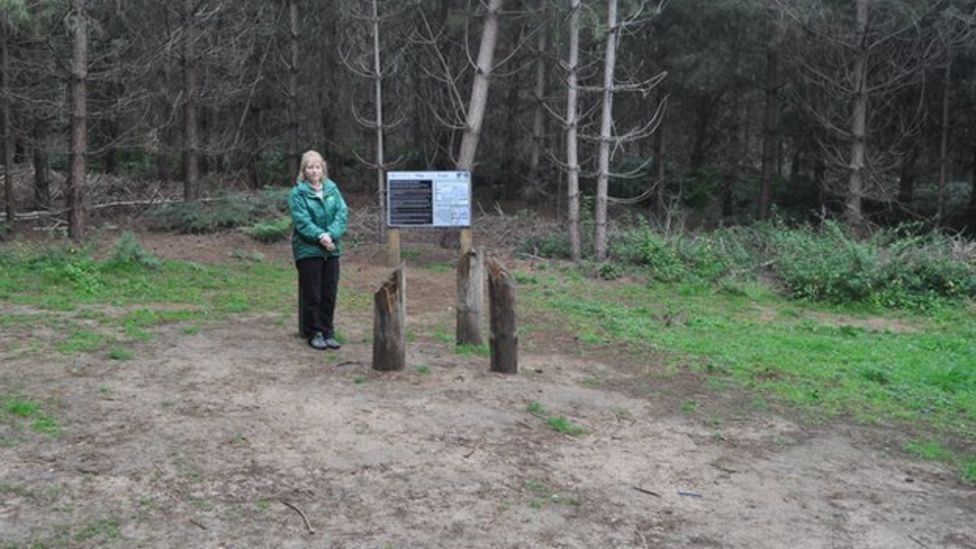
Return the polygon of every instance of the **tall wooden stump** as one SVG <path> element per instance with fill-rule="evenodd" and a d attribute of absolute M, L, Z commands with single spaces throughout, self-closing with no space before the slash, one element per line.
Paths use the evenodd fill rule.
<path fill-rule="evenodd" d="M 396 371 L 403 370 L 405 366 L 405 326 L 406 322 L 405 299 L 405 281 L 404 266 L 402 262 L 394 271 L 389 279 L 383 283 L 374 296 L 373 347 L 373 369 L 381 371 Z"/>
<path fill-rule="evenodd" d="M 516 296 L 515 281 L 509 272 L 497 261 L 493 259 L 488 259 L 488 268 L 490 312 L 490 341 L 491 371 L 505 373 L 517 373 L 518 347 L 518 338 L 516 318 Z"/>
<path fill-rule="evenodd" d="M 457 344 L 469 344 L 478 345 L 482 344 L 481 325 L 481 315 L 484 293 L 484 265 L 483 252 L 478 247 L 461 255 L 457 269 L 457 307 L 456 340 Z"/>

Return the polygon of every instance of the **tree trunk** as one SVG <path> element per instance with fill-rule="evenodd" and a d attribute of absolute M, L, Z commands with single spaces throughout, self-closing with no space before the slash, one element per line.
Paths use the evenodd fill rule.
<path fill-rule="evenodd" d="M 665 133 L 666 129 L 667 111 L 661 112 L 661 119 L 655 133 L 653 144 L 655 189 L 653 203 L 654 213 L 658 220 L 663 220 L 666 210 L 666 186 L 665 182 L 666 174 L 665 162 L 666 148 L 666 144 Z M 665 100 L 667 94 L 663 87 L 658 91 L 658 104 Z"/>
<path fill-rule="evenodd" d="M 533 204 L 538 204 L 541 198 L 545 193 L 545 187 L 542 183 L 542 177 L 540 171 L 540 163 L 543 146 L 545 118 L 543 108 L 543 103 L 546 87 L 546 67 L 545 58 L 548 47 L 548 25 L 549 21 L 548 12 L 549 1 L 541 0 L 543 13 L 544 26 L 540 33 L 538 41 L 538 52 L 536 62 L 535 86 L 533 92 L 534 99 L 532 133 L 532 139 L 529 166 L 530 197 Z"/>
<path fill-rule="evenodd" d="M 694 138 L 690 160 L 690 165 L 693 170 L 699 170 L 704 166 L 708 139 L 708 129 L 715 111 L 715 107 L 721 97 L 708 95 L 698 99 L 696 103 L 696 110 L 694 126 Z"/>
<path fill-rule="evenodd" d="M 68 237 L 76 241 L 85 237 L 86 224 L 85 197 L 87 168 L 86 164 L 87 144 L 87 94 L 88 46 L 86 0 L 72 0 L 72 15 L 68 22 L 73 28 L 73 49 L 71 75 L 71 102 L 72 108 L 69 171 L 65 194 L 68 213 Z"/>
<path fill-rule="evenodd" d="M 945 215 L 945 191 L 947 179 L 947 166 L 948 148 L 950 93 L 952 58 L 952 52 L 950 47 L 944 73 L 941 126 L 938 190 L 936 224 L 940 225 L 943 223 Z"/>
<path fill-rule="evenodd" d="M 783 35 L 783 26 L 776 17 L 775 9 L 771 4 L 767 6 L 770 28 L 770 36 L 766 49 L 766 71 L 764 91 L 765 98 L 763 124 L 763 133 L 761 179 L 758 215 L 760 219 L 766 219 L 770 216 L 771 204 L 771 192 L 776 160 L 777 142 L 778 134 L 777 121 L 779 108 L 778 101 L 779 75 L 779 50 Z"/>
<path fill-rule="evenodd" d="M 502 168 L 501 173 L 506 181 L 518 181 L 524 178 L 525 174 L 520 171 L 519 158 L 524 149 L 518 146 L 522 132 L 518 122 L 518 114 L 520 110 L 521 96 L 521 78 L 510 79 L 505 102 L 505 115 L 504 132 L 502 138 Z M 522 66 L 522 48 L 518 48 L 512 55 L 513 66 Z M 521 25 L 516 43 L 521 44 L 524 40 L 525 26 Z M 518 195 L 526 197 L 530 194 L 524 189 L 518 189 Z M 518 12 L 521 1 L 516 0 L 513 7 Z"/>
<path fill-rule="evenodd" d="M 35 123 L 33 135 L 34 139 L 33 157 L 34 177 L 34 203 L 35 209 L 42 210 L 48 210 L 51 204 L 50 187 L 48 175 L 49 161 L 48 163 L 47 141 L 48 121 L 39 119 Z"/>
<path fill-rule="evenodd" d="M 598 172 L 596 194 L 594 248 L 596 262 L 606 261 L 608 253 L 607 232 L 607 211 L 610 159 L 610 147 L 612 122 L 612 110 L 616 49 L 619 33 L 619 28 L 617 22 L 617 0 L 608 0 L 607 33 L 605 49 L 600 138 L 598 157 Z"/>
<path fill-rule="evenodd" d="M 914 197 L 914 188 L 919 145 L 916 137 L 910 148 L 907 157 L 903 161 L 901 167 L 901 172 L 899 181 L 898 202 L 904 207 L 911 203 Z"/>
<path fill-rule="evenodd" d="M 971 191 L 968 216 L 968 226 L 971 233 L 972 234 L 976 235 L 976 143 L 974 141 L 972 151 L 973 155 L 973 159 L 971 177 Z"/>
<path fill-rule="evenodd" d="M 495 48 L 497 41 L 499 29 L 499 14 L 503 4 L 503 0 L 488 0 L 487 12 L 485 16 L 476 70 L 473 81 L 471 95 L 466 120 L 466 125 L 461 144 L 457 164 L 459 169 L 469 171 L 473 169 L 487 103 L 489 80 L 493 67 Z"/>
<path fill-rule="evenodd" d="M 384 169 L 385 160 L 382 79 L 383 78 L 380 51 L 378 0 L 372 0 L 372 24 L 373 44 L 374 78 L 375 126 L 376 152 L 375 161 L 377 173 L 377 193 L 379 209 L 379 217 L 377 242 L 382 243 L 386 238 L 386 199 Z"/>
<path fill-rule="evenodd" d="M 289 0 L 288 4 L 289 12 L 289 45 L 290 57 L 289 61 L 287 90 L 288 96 L 288 152 L 289 180 L 295 177 L 299 170 L 300 163 L 298 137 L 299 124 L 298 117 L 298 84 L 299 62 L 299 38 L 300 34 L 299 23 L 298 0 Z"/>
<path fill-rule="evenodd" d="M 494 372 L 517 374 L 518 352 L 518 337 L 516 311 L 516 295 L 514 279 L 506 269 L 493 259 L 488 261 L 490 316 L 490 369 Z"/>
<path fill-rule="evenodd" d="M 184 167 L 184 201 L 196 201 L 200 196 L 199 173 L 198 97 L 198 73 L 197 60 L 195 56 L 195 25 L 194 0 L 184 0 L 183 7 L 184 12 L 183 29 L 183 45 L 184 131 L 183 157 Z"/>
<path fill-rule="evenodd" d="M 3 145 L 4 175 L 4 194 L 7 229 L 13 230 L 16 221 L 15 214 L 13 175 L 13 158 L 12 127 L 10 101 L 10 85 L 9 40 L 10 30 L 6 21 L 0 21 L 0 42 L 0 63 L 2 63 L 2 79 L 0 83 L 2 87 L 2 107 L 3 129 L 2 133 Z"/>
<path fill-rule="evenodd" d="M 567 121 L 566 142 L 567 186 L 568 218 L 571 255 L 572 261 L 578 264 L 581 260 L 581 246 L 579 217 L 580 205 L 578 145 L 577 131 L 578 127 L 578 75 L 579 53 L 579 21 L 581 0 L 570 0 L 570 6 L 568 68 L 567 85 L 567 104 L 566 117 Z"/>
<path fill-rule="evenodd" d="M 853 227 L 862 227 L 864 222 L 862 207 L 862 200 L 864 193 L 864 178 L 866 139 L 866 125 L 868 102 L 867 77 L 868 46 L 867 41 L 869 0 L 856 0 L 856 17 L 859 39 L 859 46 L 856 52 L 851 76 L 854 83 L 855 91 L 852 104 L 851 133 L 850 171 L 845 202 L 845 216 L 847 223 Z"/>

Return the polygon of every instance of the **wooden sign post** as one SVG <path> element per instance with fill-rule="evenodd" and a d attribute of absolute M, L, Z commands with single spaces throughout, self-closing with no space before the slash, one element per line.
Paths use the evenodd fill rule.
<path fill-rule="evenodd" d="M 516 318 L 515 284 L 514 279 L 508 271 L 495 259 L 488 259 L 488 266 L 490 314 L 490 343 L 491 371 L 503 373 L 517 373 L 518 351 L 518 336 Z"/>
<path fill-rule="evenodd" d="M 387 242 L 388 246 L 387 253 L 387 266 L 394 268 L 401 264 L 401 256 L 400 233 L 398 228 L 391 227 L 386 230 L 387 236 Z"/>
<path fill-rule="evenodd" d="M 405 330 L 406 322 L 405 299 L 405 282 L 404 265 L 400 264 L 388 280 L 384 282 L 374 296 L 373 347 L 373 369 L 381 371 L 402 371 L 405 366 Z"/>
<path fill-rule="evenodd" d="M 457 267 L 457 299 L 456 340 L 457 344 L 469 344 L 478 345 L 482 344 L 481 325 L 481 315 L 484 296 L 484 267 L 483 252 L 476 248 L 461 255 Z"/>

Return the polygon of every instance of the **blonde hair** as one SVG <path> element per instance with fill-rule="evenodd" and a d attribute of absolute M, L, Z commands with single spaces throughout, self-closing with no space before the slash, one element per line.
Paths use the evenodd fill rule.
<path fill-rule="evenodd" d="M 323 169 L 323 181 L 328 180 L 328 169 L 327 164 L 321 154 L 314 150 L 309 150 L 304 152 L 301 158 L 299 171 L 297 175 L 297 180 L 305 180 L 305 170 L 308 164 L 313 160 L 318 160 L 321 162 Z"/>

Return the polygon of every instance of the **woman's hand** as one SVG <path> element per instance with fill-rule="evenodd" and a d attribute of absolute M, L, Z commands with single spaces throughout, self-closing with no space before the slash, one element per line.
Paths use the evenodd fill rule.
<path fill-rule="evenodd" d="M 335 244 L 332 239 L 328 233 L 323 233 L 319 239 L 320 244 L 324 247 L 329 251 L 333 251 L 335 248 Z"/>

